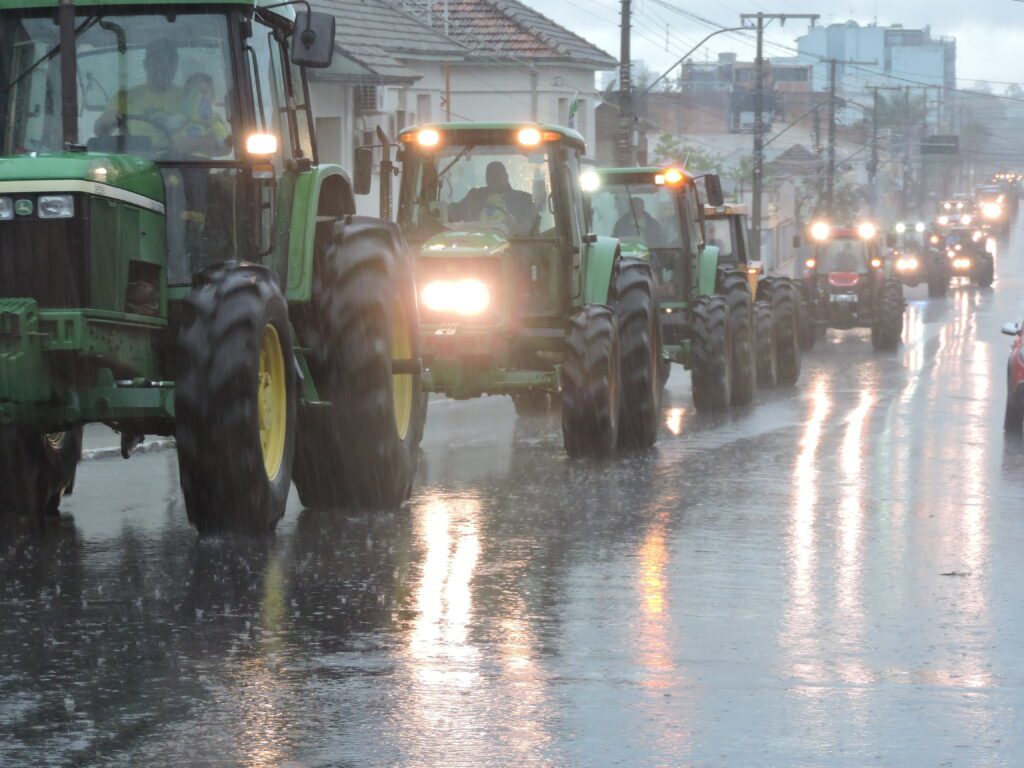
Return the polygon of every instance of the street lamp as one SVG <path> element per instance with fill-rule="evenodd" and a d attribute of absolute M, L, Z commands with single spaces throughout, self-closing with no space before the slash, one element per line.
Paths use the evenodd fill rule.
<path fill-rule="evenodd" d="M 724 33 L 749 30 L 747 27 L 739 26 L 741 27 L 725 28 L 714 31 L 707 35 L 685 54 L 681 57 L 643 91 L 642 95 L 649 93 L 656 85 L 667 77 L 671 72 L 705 44 L 708 40 L 717 35 Z"/>

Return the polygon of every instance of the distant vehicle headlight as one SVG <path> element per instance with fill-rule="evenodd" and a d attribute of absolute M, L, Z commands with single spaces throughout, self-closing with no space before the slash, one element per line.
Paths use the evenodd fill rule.
<path fill-rule="evenodd" d="M 44 219 L 65 219 L 74 217 L 74 198 L 70 195 L 47 195 L 38 197 L 37 208 L 39 218 Z"/>
<path fill-rule="evenodd" d="M 982 215 L 989 220 L 994 220 L 999 218 L 1002 213 L 1002 209 L 999 204 L 990 202 L 985 204 L 982 208 Z"/>
<path fill-rule="evenodd" d="M 0 197 L 0 221 L 12 220 L 14 217 L 14 207 L 12 198 L 8 197 Z"/>

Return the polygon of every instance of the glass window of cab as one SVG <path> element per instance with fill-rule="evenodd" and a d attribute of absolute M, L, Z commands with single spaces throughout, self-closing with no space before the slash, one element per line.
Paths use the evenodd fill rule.
<path fill-rule="evenodd" d="M 435 149 L 410 147 L 405 155 L 399 222 L 412 240 L 422 241 L 446 229 L 495 230 L 512 237 L 555 238 L 558 233 L 551 203 L 552 187 L 550 164 L 551 154 L 543 146 L 538 148 L 523 147 L 515 144 L 457 143 L 447 141 Z"/>
<path fill-rule="evenodd" d="M 77 21 L 79 139 L 91 150 L 124 152 L 172 162 L 235 157 L 233 104 L 237 99 L 233 86 L 227 16 L 215 13 L 159 14 L 109 13 L 97 14 L 80 9 Z M 5 12 L 0 14 L 0 111 L 3 127 L 3 155 L 61 151 L 63 139 L 61 98 L 59 30 L 52 13 Z"/>

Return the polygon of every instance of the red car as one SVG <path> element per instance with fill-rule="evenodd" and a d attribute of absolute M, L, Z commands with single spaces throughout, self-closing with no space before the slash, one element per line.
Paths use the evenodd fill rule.
<path fill-rule="evenodd" d="M 1017 323 L 1012 322 L 1004 324 L 1001 332 L 1014 337 L 1007 369 L 1007 376 L 1008 388 L 1004 424 L 1004 430 L 1009 433 L 1020 434 L 1024 429 L 1024 329 Z"/>

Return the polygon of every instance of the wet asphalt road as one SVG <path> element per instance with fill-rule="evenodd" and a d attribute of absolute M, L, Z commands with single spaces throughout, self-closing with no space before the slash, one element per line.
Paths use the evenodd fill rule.
<path fill-rule="evenodd" d="M 85 463 L 60 527 L 0 548 L 0 765 L 493 766 L 1020 766 L 1024 761 L 1024 445 L 1001 434 L 1008 341 L 998 327 L 1024 314 L 1024 231 L 999 256 L 995 291 L 958 288 L 941 300 L 927 300 L 924 287 L 909 290 L 905 343 L 896 354 L 873 354 L 867 332 L 834 333 L 808 358 L 797 391 L 763 396 L 759 407 L 718 422 L 693 414 L 687 374 L 674 369 L 657 450 L 607 463 L 569 462 L 563 454 L 557 417 L 517 420 L 507 400 L 433 404 L 421 478 L 409 509 L 393 515 L 304 513 L 295 499 L 273 541 L 198 540 L 185 521 L 173 451 Z"/>

